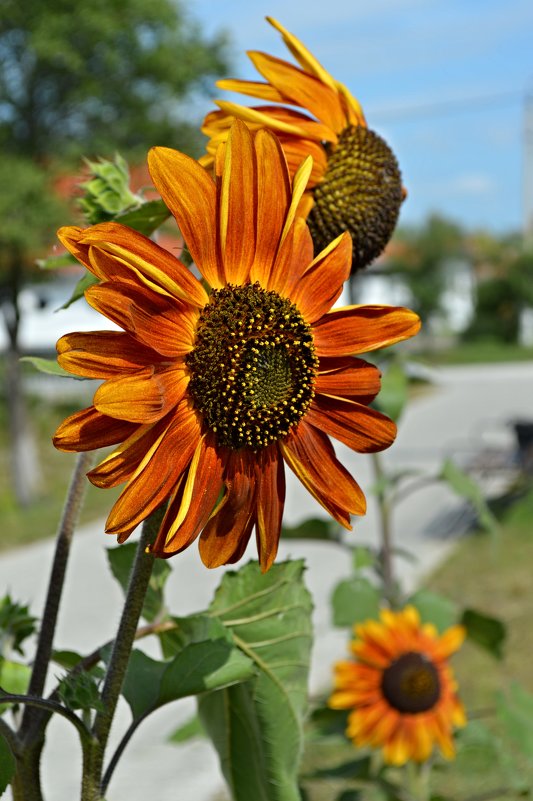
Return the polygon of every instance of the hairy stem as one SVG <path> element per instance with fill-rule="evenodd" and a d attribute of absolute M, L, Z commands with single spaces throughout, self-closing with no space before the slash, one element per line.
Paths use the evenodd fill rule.
<path fill-rule="evenodd" d="M 380 536 L 381 540 L 380 555 L 384 597 L 392 604 L 396 593 L 392 559 L 392 552 L 393 548 L 392 535 L 391 507 L 385 489 L 378 489 L 376 494 L 380 521 Z M 376 482 L 380 488 L 384 484 L 385 474 L 380 454 L 378 453 L 370 453 L 372 461 Z"/>
<path fill-rule="evenodd" d="M 85 475 L 91 464 L 94 456 L 90 453 L 80 453 L 77 458 L 58 531 L 55 551 L 36 652 L 28 692 L 28 696 L 42 696 L 44 689 L 52 648 L 72 538 L 81 511 L 86 482 Z M 20 731 L 21 737 L 27 735 L 40 719 L 40 713 L 37 707 L 26 705 Z"/>
<path fill-rule="evenodd" d="M 150 515 L 144 523 L 134 563 L 131 572 L 122 615 L 112 650 L 101 695 L 102 707 L 96 714 L 92 732 L 93 736 L 93 745 L 84 756 L 82 801 L 99 801 L 101 794 L 100 786 L 105 749 L 128 664 L 153 566 L 154 557 L 146 552 L 147 546 L 152 543 L 159 528 L 164 510 L 160 508 Z"/>

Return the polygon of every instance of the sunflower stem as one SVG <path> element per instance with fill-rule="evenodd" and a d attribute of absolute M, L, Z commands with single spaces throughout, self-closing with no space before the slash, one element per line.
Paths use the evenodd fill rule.
<path fill-rule="evenodd" d="M 85 452 L 78 455 L 68 490 L 56 540 L 56 547 L 50 576 L 48 589 L 31 677 L 27 692 L 29 696 L 42 696 L 44 689 L 53 643 L 72 539 L 82 506 L 86 485 L 85 475 L 93 460 L 93 454 Z M 37 729 L 41 718 L 41 710 L 35 707 L 26 705 L 20 729 L 20 735 L 29 741 L 30 730 Z"/>
<path fill-rule="evenodd" d="M 413 801 L 429 801 L 430 797 L 430 781 L 431 765 L 427 761 L 421 764 L 410 761 L 406 765 L 409 787 L 409 791 Z"/>
<path fill-rule="evenodd" d="M 153 541 L 159 529 L 164 511 L 163 507 L 154 512 L 145 520 L 131 572 L 123 610 L 116 637 L 114 641 L 101 696 L 101 709 L 97 711 L 92 731 L 93 739 L 91 746 L 84 753 L 82 801 L 98 801 L 102 798 L 101 781 L 104 755 L 114 714 L 123 683 L 152 571 L 154 557 L 145 550 Z"/>
<path fill-rule="evenodd" d="M 394 608 L 396 600 L 396 586 L 394 576 L 392 553 L 393 549 L 393 542 L 391 512 L 391 507 L 385 488 L 385 473 L 380 453 L 371 453 L 375 479 L 378 489 L 376 493 L 380 523 L 379 530 L 381 542 L 380 557 L 383 586 L 383 596 Z"/>

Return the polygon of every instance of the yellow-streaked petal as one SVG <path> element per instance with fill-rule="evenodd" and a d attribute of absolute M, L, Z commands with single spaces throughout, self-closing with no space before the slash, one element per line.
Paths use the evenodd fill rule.
<path fill-rule="evenodd" d="M 119 378 L 109 379 L 97 389 L 94 398 L 94 406 L 99 411 L 111 417 L 132 422 L 143 423 L 155 422 L 169 412 L 182 398 L 187 386 L 189 378 L 184 366 L 179 365 L 164 369 L 146 368 Z"/>
<path fill-rule="evenodd" d="M 349 233 L 345 232 L 338 237 L 313 260 L 291 294 L 291 300 L 295 303 L 307 322 L 312 323 L 328 312 L 342 293 L 345 281 L 349 278 L 352 260 L 352 241 Z"/>
<path fill-rule="evenodd" d="M 113 419 L 103 414 L 92 406 L 79 411 L 68 417 L 60 424 L 53 438 L 53 444 L 59 450 L 67 452 L 83 452 L 113 445 L 128 437 L 135 429 L 135 425 L 131 422 Z"/>
<path fill-rule="evenodd" d="M 282 36 L 285 44 L 301 66 L 307 71 L 318 78 L 322 83 L 335 90 L 335 82 L 331 75 L 327 72 L 307 48 L 292 34 L 274 18 L 267 16 L 266 19 Z"/>
<path fill-rule="evenodd" d="M 364 353 L 383 348 L 413 336 L 419 331 L 421 323 L 417 314 L 402 307 L 392 307 L 373 305 L 366 306 L 351 306 L 335 309 L 325 315 L 313 325 L 314 344 L 318 355 L 331 357 Z"/>
<path fill-rule="evenodd" d="M 306 188 L 312 169 L 312 156 L 307 156 L 300 166 L 293 178 L 292 193 L 291 203 L 287 214 L 285 224 L 282 232 L 281 243 L 286 236 L 296 216 L 297 210 L 302 196 Z"/>
<path fill-rule="evenodd" d="M 224 150 L 224 166 L 222 172 L 219 200 L 219 222 L 220 246 L 224 267 L 224 278 L 227 283 L 241 285 L 246 282 L 255 256 L 255 243 L 256 233 L 255 226 L 256 202 L 255 198 L 256 180 L 255 150 L 250 132 L 242 121 L 236 119 L 229 134 L 227 143 Z"/>
<path fill-rule="evenodd" d="M 123 374 L 128 371 L 141 369 L 161 359 L 152 349 L 144 346 L 128 334 L 120 332 L 101 331 L 66 334 L 57 342 L 58 362 L 63 368 L 76 375 L 92 378 L 107 378 Z"/>
<path fill-rule="evenodd" d="M 321 395 L 316 395 L 310 408 L 307 413 L 306 418 L 311 424 L 319 428 L 357 452 L 368 453 L 379 451 L 390 446 L 396 437 L 397 429 L 395 423 L 387 417 L 371 407 L 346 399 L 334 398 Z"/>
<path fill-rule="evenodd" d="M 150 174 L 158 192 L 174 216 L 188 248 L 196 265 L 210 286 L 220 288 L 224 283 L 221 275 L 215 225 L 216 213 L 216 186 L 208 172 L 193 159 L 178 151 L 163 147 L 156 147 L 151 149 L 148 155 Z"/>
<path fill-rule="evenodd" d="M 287 102 L 279 91 L 273 86 L 267 83 L 256 81 L 248 81 L 236 79 L 221 79 L 216 82 L 216 86 L 221 89 L 242 94 L 269 101 L 282 103 Z"/>
<path fill-rule="evenodd" d="M 263 109 L 247 107 L 227 101 L 217 100 L 216 103 L 224 113 L 259 127 L 263 127 L 293 135 L 300 136 L 318 141 L 336 141 L 337 136 L 329 127 L 297 113 L 281 107 L 267 107 Z M 270 109 L 275 113 L 269 113 Z"/>

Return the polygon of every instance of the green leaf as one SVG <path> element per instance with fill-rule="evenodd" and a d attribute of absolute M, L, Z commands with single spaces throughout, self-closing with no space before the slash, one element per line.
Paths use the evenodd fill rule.
<path fill-rule="evenodd" d="M 379 617 L 380 599 L 380 593 L 369 580 L 363 577 L 356 576 L 342 581 L 335 587 L 332 597 L 333 621 L 334 625 L 340 627 L 350 627 L 369 618 L 375 619 Z"/>
<path fill-rule="evenodd" d="M 319 518 L 310 518 L 295 526 L 290 527 L 286 526 L 282 526 L 282 537 L 289 539 L 297 539 L 332 540 L 332 526 L 330 522 Z"/>
<path fill-rule="evenodd" d="M 31 668 L 21 663 L 4 659 L 0 659 L 0 687 L 6 692 L 16 694 L 22 694 L 26 693 L 29 683 L 31 675 Z M 9 706 L 0 704 L 0 715 Z"/>
<path fill-rule="evenodd" d="M 439 476 L 441 480 L 445 481 L 456 494 L 470 502 L 477 514 L 479 525 L 490 533 L 495 534 L 499 532 L 499 525 L 497 520 L 489 508 L 483 495 L 482 490 L 478 483 L 462 470 L 451 460 L 448 459 L 443 464 Z"/>
<path fill-rule="evenodd" d="M 343 742 L 346 742 L 345 734 L 348 723 L 349 710 L 342 710 L 332 709 L 326 706 L 322 706 L 314 709 L 311 714 L 307 725 L 312 738 L 317 739 L 336 737 L 342 737 Z"/>
<path fill-rule="evenodd" d="M 16 771 L 16 762 L 11 750 L 7 742 L 0 732 L 0 797 L 9 785 Z"/>
<path fill-rule="evenodd" d="M 468 638 L 482 647 L 494 656 L 499 659 L 503 658 L 503 646 L 506 636 L 506 628 L 504 623 L 500 620 L 471 609 L 465 609 L 462 616 L 461 623 L 466 628 Z"/>
<path fill-rule="evenodd" d="M 57 650 L 52 652 L 52 660 L 68 671 L 72 670 L 82 659 L 82 655 L 77 652 L 68 650 Z"/>
<path fill-rule="evenodd" d="M 56 359 L 49 359 L 31 356 L 24 356 L 20 358 L 20 362 L 26 362 L 31 364 L 38 370 L 43 373 L 65 377 L 73 378 L 72 374 L 63 369 L 57 362 Z"/>
<path fill-rule="evenodd" d="M 100 695 L 100 688 L 102 680 L 104 676 L 104 671 L 101 667 L 97 666 L 90 671 L 86 671 L 70 673 L 63 677 L 59 684 L 58 691 L 60 699 L 67 708 L 73 710 L 80 710 L 84 711 L 95 710 L 102 711 L 103 707 Z"/>
<path fill-rule="evenodd" d="M 145 597 L 142 613 L 144 619 L 151 622 L 163 614 L 165 609 L 164 600 L 164 589 L 166 581 L 172 569 L 166 560 L 155 559 L 147 591 Z M 124 592 L 127 590 L 131 569 L 138 546 L 134 543 L 127 543 L 107 550 L 109 564 L 114 577 L 120 584 Z"/>
<path fill-rule="evenodd" d="M 433 623 L 440 633 L 458 622 L 458 609 L 456 604 L 448 598 L 426 589 L 420 589 L 409 598 L 408 603 L 413 605 L 418 611 L 423 622 Z"/>
<path fill-rule="evenodd" d="M 376 553 L 368 546 L 356 546 L 353 550 L 353 557 L 352 562 L 354 571 L 357 572 L 367 568 L 375 568 L 377 561 Z"/>
<path fill-rule="evenodd" d="M 142 204 L 139 208 L 116 217 L 116 222 L 126 225 L 143 234 L 149 236 L 170 216 L 170 212 L 162 200 L 153 200 Z"/>
<path fill-rule="evenodd" d="M 176 729 L 173 732 L 168 739 L 168 742 L 179 744 L 186 742 L 197 737 L 205 737 L 205 729 L 198 715 L 195 715 Z"/>
<path fill-rule="evenodd" d="M 380 393 L 375 402 L 379 410 L 396 422 L 399 420 L 407 400 L 408 394 L 408 378 L 403 367 L 398 361 L 393 361 L 387 368 L 382 376 Z"/>
<path fill-rule="evenodd" d="M 0 601 L 0 657 L 8 658 L 10 650 L 14 650 L 21 654 L 23 653 L 21 646 L 24 641 L 34 633 L 36 626 L 37 618 L 30 614 L 28 605 L 23 605 L 13 601 L 8 593 Z"/>
<path fill-rule="evenodd" d="M 60 308 L 65 309 L 84 296 L 85 290 L 98 283 L 99 279 L 94 275 L 88 271 L 87 271 L 78 281 L 71 296 Z"/>
<path fill-rule="evenodd" d="M 262 575 L 257 563 L 249 563 L 238 571 L 225 574 L 210 609 L 232 632 L 236 643 L 253 661 L 257 670 L 257 677 L 243 684 L 203 696 L 199 700 L 199 713 L 220 757 L 222 770 L 230 787 L 233 801 L 299 801 L 298 766 L 301 753 L 303 737 L 302 725 L 307 703 L 307 687 L 311 642 L 311 598 L 303 582 L 303 561 L 288 561 L 273 565 L 267 573 Z"/>
<path fill-rule="evenodd" d="M 498 716 L 507 732 L 520 750 L 528 759 L 533 761 L 533 695 L 525 690 L 519 683 L 513 682 L 508 693 L 498 692 L 496 699 Z"/>
<path fill-rule="evenodd" d="M 304 778 L 309 779 L 343 779 L 347 780 L 352 779 L 369 779 L 371 768 L 371 760 L 370 756 L 365 756 L 360 758 L 348 761 L 334 766 L 318 769 Z"/>
<path fill-rule="evenodd" d="M 41 269 L 50 270 L 61 269 L 75 265 L 79 265 L 79 264 L 73 255 L 67 252 L 57 256 L 51 256 L 44 259 L 37 259 L 36 262 L 37 266 Z"/>
<path fill-rule="evenodd" d="M 197 615 L 190 618 L 176 619 L 182 638 L 182 646 L 171 661 L 154 660 L 139 650 L 132 651 L 123 689 L 123 694 L 131 709 L 135 720 L 162 706 L 177 699 L 225 687 L 251 678 L 256 671 L 253 662 L 233 645 L 229 634 L 221 623 L 204 615 Z"/>

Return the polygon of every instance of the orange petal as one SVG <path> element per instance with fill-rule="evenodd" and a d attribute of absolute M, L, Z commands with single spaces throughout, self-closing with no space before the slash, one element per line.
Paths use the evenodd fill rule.
<path fill-rule="evenodd" d="M 201 535 L 199 545 L 200 555 L 205 566 L 209 568 L 215 568 L 227 563 L 236 561 L 242 554 L 248 542 L 255 519 L 255 489 L 253 460 L 244 450 L 231 453 L 225 469 L 225 476 L 226 491 L 223 499 L 206 525 Z"/>
<path fill-rule="evenodd" d="M 198 311 L 193 307 L 183 304 L 176 300 L 172 301 L 152 295 L 145 291 L 119 284 L 105 282 L 86 290 L 85 297 L 91 306 L 131 334 L 136 339 L 153 349 L 159 354 L 175 358 L 182 356 L 191 351 L 194 345 L 195 333 Z"/>
<path fill-rule="evenodd" d="M 255 164 L 255 153 L 250 132 L 244 123 L 239 120 L 235 120 L 228 137 L 224 155 L 224 167 L 222 172 L 219 202 L 220 245 L 224 266 L 224 278 L 228 283 L 241 285 L 246 282 L 255 253 L 255 216 L 256 212 L 255 203 L 256 187 Z M 276 187 L 272 186 L 271 191 L 276 192 Z"/>
<path fill-rule="evenodd" d="M 325 124 L 335 132 L 340 133 L 346 126 L 346 118 L 336 90 L 324 84 L 321 80 L 282 60 L 266 54 L 252 51 L 247 54 L 259 73 L 290 102 L 308 110 L 318 119 Z"/>
<path fill-rule="evenodd" d="M 321 142 L 317 142 L 307 138 L 300 137 L 296 137 L 279 133 L 278 138 L 282 147 L 287 163 L 291 177 L 295 174 L 298 168 L 306 156 L 310 155 L 313 160 L 312 169 L 308 181 L 306 189 L 307 193 L 317 185 L 323 177 L 327 168 L 327 157 L 325 149 Z M 299 210 L 302 208 L 300 203 Z M 306 214 L 301 215 L 306 217 Z"/>
<path fill-rule="evenodd" d="M 53 444 L 57 449 L 68 452 L 74 452 L 87 451 L 115 444 L 127 438 L 136 428 L 133 423 L 121 420 L 116 420 L 101 413 L 92 406 L 75 413 L 64 420 L 58 428 L 53 438 Z"/>
<path fill-rule="evenodd" d="M 270 287 L 270 279 L 291 198 L 291 187 L 286 162 L 278 139 L 269 131 L 259 130 L 254 141 L 256 155 L 257 177 L 257 235 L 255 259 L 250 272 L 250 282 L 258 281 L 264 287 Z"/>
<path fill-rule="evenodd" d="M 379 451 L 391 445 L 395 438 L 397 430 L 394 422 L 379 412 L 367 406 L 350 400 L 317 395 L 306 415 L 307 421 L 316 427 L 342 442 L 357 452 L 366 453 Z"/>
<path fill-rule="evenodd" d="M 285 476 L 283 460 L 279 451 L 278 445 L 274 444 L 259 452 L 259 457 L 255 466 L 257 487 L 257 520 L 256 527 L 258 554 L 262 572 L 266 572 L 272 564 L 276 556 L 278 549 L 285 498 Z"/>
<path fill-rule="evenodd" d="M 121 443 L 114 451 L 109 454 L 94 468 L 87 474 L 90 481 L 96 486 L 102 488 L 110 488 L 129 480 L 138 467 L 145 455 L 168 425 L 168 417 L 155 424 L 136 426 L 134 432 Z"/>
<path fill-rule="evenodd" d="M 148 155 L 148 161 L 151 177 L 158 191 L 175 218 L 189 250 L 196 265 L 210 286 L 219 288 L 224 284 L 219 265 L 219 257 L 216 244 L 216 186 L 208 172 L 193 159 L 175 150 L 162 147 L 156 147 L 151 149 Z"/>
<path fill-rule="evenodd" d="M 208 300 L 206 293 L 201 284 L 185 266 L 169 252 L 141 234 L 119 223 L 110 222 L 96 225 L 86 229 L 70 228 L 61 229 L 58 235 L 65 246 L 96 275 L 103 280 L 123 275 L 125 270 L 132 280 L 151 289 L 158 294 L 168 295 L 194 304 L 202 308 Z M 98 261 L 99 251 L 103 257 Z M 95 254 L 90 253 L 94 248 Z"/>
<path fill-rule="evenodd" d="M 309 50 L 304 46 L 302 42 L 285 28 L 274 18 L 267 16 L 266 19 L 276 30 L 282 34 L 283 41 L 298 62 L 307 72 L 316 77 L 324 84 L 334 89 L 335 85 L 334 79 L 322 66 Z"/>
<path fill-rule="evenodd" d="M 346 356 L 335 359 L 321 359 L 318 374 L 315 380 L 315 392 L 318 394 L 344 398 L 353 398 L 361 402 L 370 402 L 379 393 L 381 382 L 381 374 L 378 368 L 361 359 Z"/>
<path fill-rule="evenodd" d="M 169 425 L 161 431 L 160 435 L 145 454 L 135 473 L 113 507 L 106 522 L 106 532 L 117 535 L 128 534 L 170 495 L 190 461 L 200 438 L 200 424 L 196 415 L 185 402 L 172 419 Z"/>
<path fill-rule="evenodd" d="M 208 433 L 201 440 L 193 456 L 186 480 L 182 480 L 180 487 L 169 505 L 156 540 L 151 550 L 156 556 L 168 557 L 188 547 L 197 537 L 212 513 L 223 486 L 222 480 L 223 468 L 222 457 L 215 445 L 214 435 Z"/>
<path fill-rule="evenodd" d="M 342 293 L 343 287 L 350 274 L 352 259 L 352 243 L 350 234 L 346 231 L 327 246 L 313 261 L 306 270 L 295 288 L 291 293 L 291 300 L 295 303 L 307 322 L 312 323 L 327 313 Z"/>
<path fill-rule="evenodd" d="M 130 370 L 137 370 L 148 365 L 161 358 L 152 350 L 144 346 L 128 334 L 119 332 L 96 331 L 68 334 L 60 338 L 57 344 L 58 362 L 63 368 L 76 375 L 94 378 L 106 378 L 124 374 Z"/>
<path fill-rule="evenodd" d="M 264 127 L 274 131 L 308 138 L 318 142 L 328 141 L 337 142 L 337 135 L 327 126 L 313 120 L 308 116 L 288 108 L 276 106 L 265 106 L 249 107 L 230 102 L 217 100 L 216 103 L 225 115 L 239 119 L 256 128 Z"/>
<path fill-rule="evenodd" d="M 146 368 L 120 378 L 109 379 L 99 387 L 94 396 L 94 406 L 102 413 L 118 419 L 139 423 L 148 423 L 157 421 L 170 411 L 182 398 L 188 383 L 185 367 L 177 365 L 166 369 Z"/>
<path fill-rule="evenodd" d="M 246 95 L 273 102 L 287 102 L 279 91 L 268 83 L 235 79 L 221 79 L 216 82 L 216 86 L 221 89 Z M 209 118 L 204 121 L 204 127 Z"/>
<path fill-rule="evenodd" d="M 284 440 L 280 440 L 279 444 L 285 461 L 315 499 L 344 527 L 351 529 L 350 514 L 363 515 L 366 510 L 366 501 L 360 488 L 348 472 L 337 459 L 331 442 L 323 433 L 312 426 L 305 420 L 301 420 L 295 432 Z"/>
<path fill-rule="evenodd" d="M 313 258 L 313 242 L 308 226 L 302 218 L 296 217 L 278 252 L 268 287 L 281 295 L 292 299 L 292 295 L 300 280 Z"/>
<path fill-rule="evenodd" d="M 420 330 L 420 319 L 415 313 L 402 307 L 372 306 L 350 306 L 331 311 L 313 325 L 314 340 L 316 351 L 319 356 L 337 356 L 363 353 L 388 346 L 415 335 Z"/>

